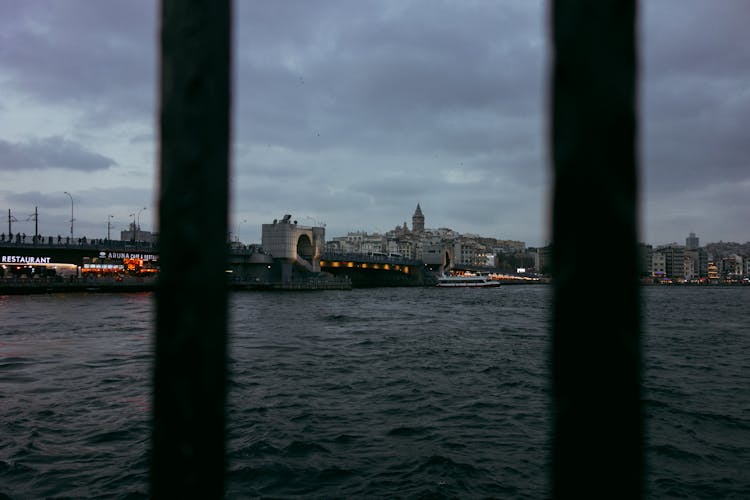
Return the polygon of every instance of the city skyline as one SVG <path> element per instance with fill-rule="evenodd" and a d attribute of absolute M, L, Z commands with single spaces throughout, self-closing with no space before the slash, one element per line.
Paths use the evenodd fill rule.
<path fill-rule="evenodd" d="M 692 231 L 681 239 L 669 241 L 652 242 L 639 239 L 639 243 L 659 247 L 671 246 L 704 247 L 708 245 L 725 243 L 730 244 L 735 243 L 749 245 L 750 240 L 742 241 L 726 239 L 706 240 Z M 327 241 L 355 234 L 363 234 L 373 236 L 383 236 L 394 231 L 399 232 L 405 223 L 408 230 L 413 231 L 413 216 L 409 216 L 400 224 L 383 229 L 379 228 L 372 229 L 361 228 L 349 229 L 344 232 L 334 234 L 329 232 L 325 232 Z M 527 248 L 545 247 L 551 243 L 549 241 L 538 245 L 530 244 L 524 240 L 480 233 L 468 232 L 438 224 L 433 226 L 425 225 L 427 218 L 422 216 L 423 222 L 421 228 L 426 232 L 447 230 L 463 237 L 476 237 L 510 241 L 519 241 L 525 244 Z M 129 241 L 132 237 L 133 231 L 142 232 L 148 238 L 139 241 L 152 241 L 152 232 L 142 228 L 135 213 L 130 213 L 131 218 L 127 225 L 117 231 L 109 227 L 113 232 L 112 240 Z M 31 243 L 34 231 L 27 232 L 22 229 L 18 229 L 18 224 L 29 223 L 33 225 L 35 221 L 31 218 L 23 220 L 17 220 L 14 216 L 13 227 L 14 241 L 24 233 L 23 243 Z M 240 224 L 236 224 L 228 233 L 228 241 L 234 242 L 238 241 L 246 245 L 260 245 L 260 237 L 255 240 L 239 239 L 236 232 Z M 313 227 L 322 224 L 325 229 L 326 224 L 321 221 L 310 220 L 301 222 L 292 214 L 288 214 L 292 222 L 296 225 Z M 49 237 L 66 239 L 70 234 L 58 232 L 54 234 L 39 231 L 42 245 Z M 90 234 L 80 234 L 76 233 L 75 238 L 85 237 L 89 240 L 106 239 L 97 233 Z M 3 241 L 6 241 L 7 215 L 4 223 L 0 227 L 0 232 L 3 236 Z M 418 203 L 419 215 L 422 215 L 421 207 Z M 65 222 L 70 225 L 70 218 Z M 274 221 L 281 219 L 277 217 Z"/>
<path fill-rule="evenodd" d="M 236 3 L 232 207 L 229 228 L 245 242 L 259 242 L 261 225 L 290 212 L 302 224 L 325 223 L 330 237 L 353 231 L 385 232 L 409 219 L 417 201 L 425 211 L 427 225 L 541 246 L 549 242 L 548 214 L 551 177 L 546 142 L 547 71 L 550 59 L 545 1 L 449 2 L 325 2 L 240 2 Z M 138 211 L 143 230 L 156 230 L 156 176 L 157 3 L 150 1 L 34 4 L 0 0 L 3 49 L 0 54 L 0 213 L 4 219 L 11 208 L 17 230 L 33 234 L 33 221 L 27 220 L 38 205 L 40 234 L 68 235 L 73 201 L 76 236 L 103 237 L 109 221 L 115 234 L 127 228 Z M 642 3 L 639 24 L 642 69 L 640 82 L 641 240 L 656 245 L 682 241 L 692 231 L 703 241 L 750 241 L 750 149 L 742 127 L 750 118 L 750 62 L 745 2 L 666 1 Z"/>

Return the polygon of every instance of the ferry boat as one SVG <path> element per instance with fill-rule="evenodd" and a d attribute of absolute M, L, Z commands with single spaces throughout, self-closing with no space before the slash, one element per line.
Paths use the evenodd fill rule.
<path fill-rule="evenodd" d="M 454 275 L 456 276 L 443 275 L 439 278 L 436 286 L 441 287 L 498 287 L 502 284 L 500 282 L 491 280 L 486 275 L 467 274 L 462 275 Z"/>

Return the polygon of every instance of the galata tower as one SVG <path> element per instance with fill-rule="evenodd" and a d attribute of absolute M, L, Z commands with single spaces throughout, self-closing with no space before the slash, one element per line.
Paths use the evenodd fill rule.
<path fill-rule="evenodd" d="M 425 218 L 421 210 L 419 203 L 418 203 L 415 211 L 412 217 L 412 231 L 415 233 L 422 232 L 425 227 Z"/>

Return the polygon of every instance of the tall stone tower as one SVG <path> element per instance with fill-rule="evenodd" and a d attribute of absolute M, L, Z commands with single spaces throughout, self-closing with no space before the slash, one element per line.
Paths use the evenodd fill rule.
<path fill-rule="evenodd" d="M 418 203 L 415 211 L 412 217 L 412 231 L 415 233 L 422 232 L 425 227 L 425 218 L 421 210 L 419 203 Z"/>

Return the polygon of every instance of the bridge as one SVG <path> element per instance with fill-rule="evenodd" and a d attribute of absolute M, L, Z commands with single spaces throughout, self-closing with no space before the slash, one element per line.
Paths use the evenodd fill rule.
<path fill-rule="evenodd" d="M 293 276 L 295 266 L 307 272 L 320 272 L 320 258 L 325 242 L 325 228 L 298 225 L 296 221 L 292 221 L 291 215 L 287 214 L 280 220 L 274 220 L 272 224 L 262 224 L 262 247 L 272 255 L 275 261 L 280 262 L 282 281 L 289 281 Z"/>
<path fill-rule="evenodd" d="M 289 214 L 263 227 L 263 245 L 228 246 L 227 271 L 230 282 L 272 284 L 289 284 L 324 279 L 327 274 L 350 281 L 356 287 L 397 286 L 415 286 L 431 284 L 435 281 L 434 273 L 438 274 L 450 267 L 451 253 L 442 248 L 426 249 L 424 262 L 382 253 L 324 253 L 325 239 L 325 228 L 304 226 L 294 222 Z M 0 279 L 14 280 L 18 278 L 87 277 L 98 279 L 113 278 L 117 276 L 156 276 L 159 269 L 159 252 L 156 244 L 145 242 L 119 241 L 81 238 L 76 241 L 65 238 L 28 238 L 28 242 L 21 237 L 12 242 L 4 238 L 0 242 Z"/>
<path fill-rule="evenodd" d="M 401 257 L 372 254 L 338 253 L 326 253 L 321 256 L 320 263 L 321 270 L 336 276 L 349 276 L 354 287 L 395 286 L 416 286 L 430 284 L 431 281 L 424 264 L 420 261 Z"/>
<path fill-rule="evenodd" d="M 325 239 L 325 228 L 300 225 L 287 214 L 281 219 L 262 225 L 262 243 L 260 252 L 265 252 L 268 257 L 261 257 L 257 252 L 253 255 L 239 256 L 240 252 L 233 252 L 229 262 L 237 265 L 239 274 L 245 279 L 271 280 L 286 283 L 300 279 L 306 275 L 325 272 L 338 277 L 347 276 L 354 287 L 373 286 L 404 286 L 425 284 L 425 270 L 422 262 L 383 254 L 350 254 L 324 253 Z M 249 273 L 255 273 L 252 278 Z"/>

